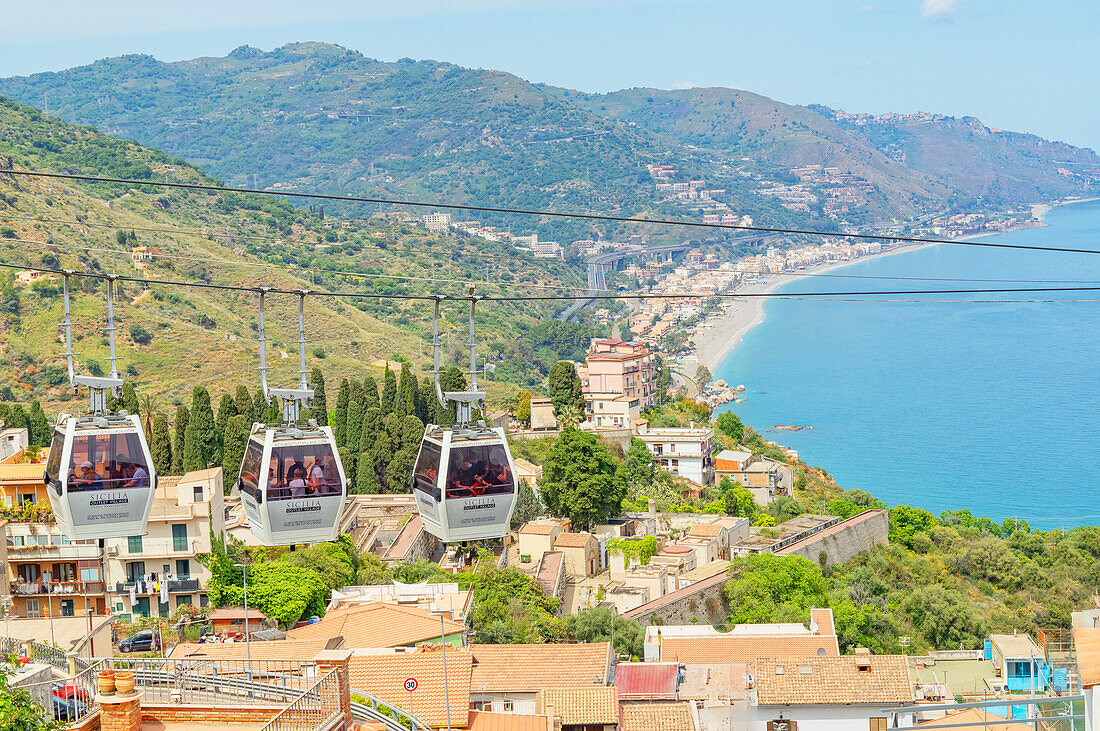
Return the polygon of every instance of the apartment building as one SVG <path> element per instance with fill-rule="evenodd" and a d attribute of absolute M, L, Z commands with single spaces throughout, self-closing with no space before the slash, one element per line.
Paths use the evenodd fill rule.
<path fill-rule="evenodd" d="M 654 456 L 654 460 L 664 469 L 674 475 L 683 477 L 705 487 L 714 483 L 715 475 L 714 459 L 712 454 L 715 434 L 714 430 L 708 427 L 697 427 L 693 425 L 685 427 L 651 428 L 645 420 L 640 420 L 636 426 L 635 435 L 644 442 Z"/>
<path fill-rule="evenodd" d="M 629 428 L 635 419 L 640 418 L 641 410 L 654 405 L 656 397 L 656 358 L 644 344 L 612 339 L 592 339 L 586 359 L 588 377 L 584 390 L 588 420 L 597 428 Z"/>
<path fill-rule="evenodd" d="M 204 587 L 211 573 L 197 561 L 198 555 L 211 551 L 213 541 L 221 540 L 225 530 L 222 469 L 218 467 L 188 473 L 181 477 L 159 477 L 147 530 L 144 535 L 105 540 L 108 587 L 112 611 L 116 614 L 168 617 L 182 605 L 207 606 L 208 600 Z"/>
<path fill-rule="evenodd" d="M 452 216 L 448 213 L 431 213 L 423 216 L 422 220 L 425 227 L 429 232 L 445 232 L 450 229 L 452 222 Z"/>

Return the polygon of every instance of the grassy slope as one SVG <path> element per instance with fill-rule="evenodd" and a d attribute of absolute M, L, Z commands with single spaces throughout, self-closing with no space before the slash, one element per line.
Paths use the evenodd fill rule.
<path fill-rule="evenodd" d="M 352 231 L 339 230 L 336 249 L 317 250 L 318 238 L 328 234 L 319 217 L 275 202 L 261 202 L 282 218 L 255 209 L 255 201 L 226 200 L 219 196 L 139 190 L 23 178 L 0 180 L 0 190 L 10 203 L 0 203 L 0 224 L 12 229 L 0 242 L 3 261 L 39 264 L 51 247 L 11 240 L 48 241 L 62 266 L 137 276 L 126 247 L 116 243 L 116 230 L 135 230 L 138 244 L 154 245 L 176 259 L 163 259 L 148 270 L 149 277 L 292 288 L 312 286 L 303 266 L 442 278 L 459 283 L 481 277 L 543 282 L 580 282 L 584 271 L 497 252 L 499 259 L 482 257 L 484 247 L 379 221 L 352 221 Z M 184 397 L 199 382 L 220 390 L 241 381 L 255 383 L 254 294 L 156 286 L 146 294 L 139 285 L 126 284 L 118 309 L 121 351 L 137 367 L 141 388 L 166 396 Z M 0 156 L 18 166 L 100 174 L 148 174 L 182 180 L 209 180 L 201 171 L 156 151 L 49 118 L 32 109 L 4 101 L 0 103 Z M 367 363 L 399 353 L 417 358 L 428 312 L 428 305 L 314 298 L 308 301 L 308 336 L 329 354 L 322 364 L 330 381 L 342 375 L 364 375 Z M 2 356 L 17 398 L 37 397 L 51 402 L 63 397 L 63 388 L 47 386 L 42 373 L 47 365 L 60 366 L 62 349 L 56 324 L 61 318 L 60 297 L 41 297 L 23 288 L 19 317 L 8 318 L 1 332 Z M 296 320 L 293 297 L 272 297 L 268 319 L 269 337 L 274 340 L 274 382 L 289 382 L 297 376 L 293 354 Z M 537 318 L 553 311 L 553 305 L 526 307 L 521 315 L 509 316 L 518 307 L 485 304 L 482 308 L 482 333 L 490 343 L 513 339 Z M 103 358 L 107 349 L 98 332 L 105 318 L 102 294 L 73 299 L 80 359 Z M 317 288 L 460 293 L 461 285 L 378 279 L 361 284 L 333 276 L 314 276 Z M 138 321 L 155 334 L 149 346 L 133 344 L 127 328 Z M 141 232 L 141 228 L 167 228 L 208 232 L 208 236 Z M 233 244 L 212 239 L 210 233 L 229 229 L 239 237 Z M 289 263 L 291 268 L 254 266 L 261 260 Z M 456 305 L 446 314 L 461 324 L 465 313 Z M 209 330 L 198 323 L 203 314 L 218 324 Z M 276 351 L 290 347 L 292 358 L 281 359 Z M 123 250 L 88 252 L 70 247 Z M 479 292 L 500 292 L 499 288 L 481 287 Z M 27 217 L 67 222 L 27 221 Z"/>

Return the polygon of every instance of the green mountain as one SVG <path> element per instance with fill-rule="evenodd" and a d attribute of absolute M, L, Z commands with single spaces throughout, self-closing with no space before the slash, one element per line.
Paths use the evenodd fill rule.
<path fill-rule="evenodd" d="M 0 249 L 2 261 L 154 279 L 359 293 L 363 297 L 307 298 L 307 328 L 313 365 L 322 366 L 330 382 L 342 376 L 362 377 L 376 360 L 407 356 L 420 372 L 429 368 L 430 303 L 380 299 L 371 295 L 414 293 L 465 294 L 467 281 L 488 295 L 522 292 L 533 286 L 584 286 L 582 266 L 535 259 L 503 244 L 438 235 L 393 219 L 336 217 L 320 209 L 299 208 L 267 195 L 221 195 L 0 175 Z M 256 386 L 256 296 L 252 293 L 122 282 L 119 297 L 120 351 L 141 389 L 168 398 L 185 398 L 195 384 L 226 391 L 239 382 Z M 204 171 L 159 151 L 70 124 L 0 97 L 0 167 L 193 182 L 213 182 Z M 11 270 L 1 270 L 0 279 L 0 400 L 40 399 L 50 405 L 69 399 L 57 323 L 62 319 L 58 282 L 17 280 Z M 482 360 L 513 381 L 540 381 L 547 367 L 526 348 L 533 326 L 554 313 L 555 303 L 486 302 L 478 310 Z M 74 298 L 75 346 L 82 369 L 95 369 L 107 355 L 103 283 L 81 279 Z M 271 295 L 267 320 L 274 384 L 295 382 L 296 298 Z M 460 302 L 443 306 L 449 363 L 460 363 L 467 312 Z M 130 253 L 136 247 L 154 247 L 158 252 L 152 261 L 135 264 Z"/>
<path fill-rule="evenodd" d="M 594 95 L 532 83 L 502 71 L 464 68 L 437 60 L 381 62 L 336 45 L 300 42 L 267 52 L 244 46 L 226 56 L 167 63 L 148 56 L 123 56 L 59 72 L 0 79 L 0 93 L 27 104 L 47 104 L 52 114 L 158 148 L 196 164 L 230 184 L 567 211 L 590 210 L 702 220 L 705 215 L 732 213 L 772 225 L 864 225 L 910 219 L 951 210 L 999 209 L 1096 191 L 1100 159 L 1091 151 L 1020 134 L 990 130 L 975 120 L 917 115 L 849 115 L 820 107 L 791 106 L 750 92 L 720 88 L 676 90 L 637 89 Z M 484 214 L 475 217 L 483 223 L 566 242 L 598 233 L 613 240 L 637 232 L 659 242 L 692 234 L 671 229 Z M 672 187 L 701 179 L 713 193 L 701 198 Z M 829 174 L 792 173 L 805 165 L 832 169 Z M 651 170 L 663 164 L 673 171 L 659 178 Z M 375 207 L 332 208 L 373 214 Z"/>

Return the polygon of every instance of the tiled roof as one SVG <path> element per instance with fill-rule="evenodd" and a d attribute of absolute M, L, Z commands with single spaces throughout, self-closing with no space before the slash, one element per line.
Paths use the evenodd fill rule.
<path fill-rule="evenodd" d="M 616 666 L 614 683 L 620 699 L 675 700 L 677 696 L 678 678 L 678 663 L 637 662 L 623 662 Z"/>
<path fill-rule="evenodd" d="M 811 619 L 811 623 L 817 626 L 813 634 L 822 635 L 831 635 L 835 634 L 835 628 L 834 624 L 833 613 L 830 608 L 813 608 L 810 613 Z"/>
<path fill-rule="evenodd" d="M 608 683 L 608 666 L 610 662 L 610 643 L 589 643 L 585 644 L 540 644 L 472 645 L 471 649 L 474 659 L 472 687 L 489 692 L 531 692 L 546 688 L 565 688 L 601 685 Z"/>
<path fill-rule="evenodd" d="M 691 731 L 695 729 L 687 703 L 681 702 L 657 702 L 653 703 L 624 703 L 622 707 L 622 721 L 620 727 L 620 731 Z"/>
<path fill-rule="evenodd" d="M 214 610 L 210 616 L 211 621 L 245 620 L 245 611 L 243 607 L 223 607 Z M 267 618 L 265 614 L 259 610 L 253 608 L 249 608 L 247 614 L 249 622 L 257 622 L 265 620 Z"/>
<path fill-rule="evenodd" d="M 713 664 L 720 663 L 754 662 L 758 657 L 796 657 L 816 655 L 822 650 L 827 657 L 839 657 L 839 650 L 836 636 L 795 635 L 791 636 L 748 636 L 729 635 L 716 637 L 672 637 L 661 640 L 660 661 L 669 662 Z"/>
<path fill-rule="evenodd" d="M 447 635 L 465 632 L 466 626 L 449 619 L 444 619 L 442 627 L 438 616 L 418 607 L 393 605 L 376 602 L 365 602 L 341 606 L 328 612 L 319 622 L 290 630 L 287 634 L 290 639 L 316 639 L 342 636 L 344 640 L 343 647 L 351 649 L 401 647 L 429 640 L 437 640 L 444 628 Z"/>
<path fill-rule="evenodd" d="M 42 484 L 45 466 L 43 463 L 27 463 L 25 464 L 6 464 L 0 465 L 0 483 L 31 483 Z"/>
<path fill-rule="evenodd" d="M 375 695 L 400 708 L 407 710 L 426 724 L 437 726 L 447 725 L 442 648 L 431 647 L 417 652 L 370 655 L 353 655 L 350 660 L 349 673 L 352 691 Z M 468 651 L 449 648 L 447 652 L 447 691 L 449 698 L 451 726 L 465 727 L 468 723 L 472 658 Z M 419 686 L 411 694 L 405 690 L 404 684 L 408 678 L 415 678 Z"/>
<path fill-rule="evenodd" d="M 520 534 L 541 535 L 549 535 L 556 526 L 552 524 L 544 523 L 529 523 L 523 525 L 519 531 Z"/>
<path fill-rule="evenodd" d="M 1032 728 L 1029 724 L 1010 722 L 1006 718 L 991 713 L 983 709 L 969 709 L 952 714 L 949 714 L 941 718 L 918 723 L 917 727 L 932 727 L 971 723 L 979 723 L 983 725 L 976 727 L 984 731 L 1028 731 Z"/>
<path fill-rule="evenodd" d="M 469 722 L 468 731 L 547 731 L 548 724 L 545 716 L 507 713 L 499 713 L 470 710 L 469 715 Z"/>
<path fill-rule="evenodd" d="M 551 705 L 555 718 L 560 718 L 563 725 L 614 724 L 618 722 L 619 705 L 614 687 L 584 687 L 567 689 L 539 690 L 536 701 L 536 707 L 539 712 L 549 714 Z"/>
<path fill-rule="evenodd" d="M 856 655 L 840 657 L 815 657 L 762 657 L 757 660 L 755 679 L 758 705 L 879 704 L 914 703 L 914 695 L 906 656 L 897 655 Z"/>
<path fill-rule="evenodd" d="M 720 535 L 722 531 L 722 526 L 714 524 L 695 524 L 690 530 L 688 536 L 714 537 Z"/>
<path fill-rule="evenodd" d="M 583 548 L 589 545 L 589 541 L 594 541 L 592 534 L 584 532 L 563 532 L 557 538 L 554 543 L 555 549 L 562 548 Z"/>
<path fill-rule="evenodd" d="M 171 650 L 170 658 L 176 659 L 245 660 L 250 654 L 253 661 L 288 661 L 301 662 L 310 661 L 323 650 L 332 649 L 333 641 L 322 639 L 312 640 L 285 640 L 226 643 L 180 643 Z"/>
<path fill-rule="evenodd" d="M 1100 628 L 1088 627 L 1073 627 L 1073 638 L 1081 684 L 1085 688 L 1100 684 Z"/>

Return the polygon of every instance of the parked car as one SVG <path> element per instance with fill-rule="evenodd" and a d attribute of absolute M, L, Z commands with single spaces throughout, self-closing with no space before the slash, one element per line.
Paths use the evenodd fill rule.
<path fill-rule="evenodd" d="M 80 701 L 87 703 L 89 699 L 89 693 L 86 689 L 72 682 L 66 683 L 58 683 L 53 688 L 53 696 L 66 701 L 75 698 Z"/>
<path fill-rule="evenodd" d="M 75 721 L 87 714 L 88 710 L 86 705 L 75 697 L 67 699 L 60 698 L 55 695 L 52 696 L 53 714 L 55 719 L 66 721 Z"/>
<path fill-rule="evenodd" d="M 160 649 L 160 646 L 156 634 L 148 629 L 137 633 L 130 637 L 119 641 L 119 651 L 124 653 L 154 651 Z"/>

